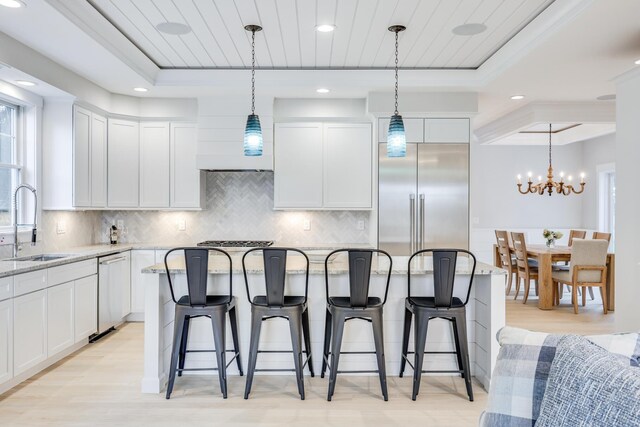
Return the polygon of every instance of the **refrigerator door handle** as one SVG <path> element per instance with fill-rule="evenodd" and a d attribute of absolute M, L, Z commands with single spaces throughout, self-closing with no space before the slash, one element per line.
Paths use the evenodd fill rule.
<path fill-rule="evenodd" d="M 410 204 L 410 223 L 409 221 L 410 227 L 410 251 L 412 255 L 415 251 L 416 246 L 415 237 L 415 232 L 416 234 L 415 227 L 416 222 L 415 219 L 415 194 L 409 194 Z"/>
<path fill-rule="evenodd" d="M 420 194 L 419 217 L 419 221 L 418 225 L 419 229 L 419 250 L 424 249 L 424 239 L 425 229 L 424 214 L 425 196 L 424 194 Z"/>

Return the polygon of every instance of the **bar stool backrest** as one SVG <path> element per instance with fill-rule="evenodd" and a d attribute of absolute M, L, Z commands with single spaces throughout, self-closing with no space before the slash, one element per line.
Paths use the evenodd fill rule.
<path fill-rule="evenodd" d="M 424 249 L 415 253 L 409 258 L 407 271 L 408 277 L 408 296 L 411 297 L 411 270 L 412 262 L 416 256 L 428 253 L 432 253 L 433 263 L 434 299 L 436 308 L 451 308 L 453 304 L 453 297 L 455 286 L 455 281 L 457 260 L 460 253 L 468 255 L 472 261 L 472 265 L 470 277 L 467 288 L 466 297 L 464 305 L 468 303 L 475 272 L 476 264 L 476 257 L 470 252 L 463 249 Z"/>
<path fill-rule="evenodd" d="M 392 260 L 390 255 L 386 251 L 375 249 L 338 249 L 329 253 L 325 259 L 325 279 L 327 298 L 329 298 L 328 265 L 330 258 L 336 254 L 343 252 L 348 252 L 349 280 L 349 291 L 350 306 L 354 308 L 366 308 L 368 303 L 372 262 L 372 257 L 375 252 L 386 256 L 389 261 L 389 269 L 387 273 L 387 279 L 383 304 L 386 302 L 392 268 Z"/>
<path fill-rule="evenodd" d="M 169 255 L 178 251 L 182 251 L 184 255 L 187 283 L 187 290 L 191 307 L 201 307 L 206 305 L 207 295 L 209 251 L 215 251 L 227 257 L 229 264 L 229 291 L 228 295 L 230 301 L 232 296 L 232 260 L 228 253 L 222 250 L 213 248 L 193 247 L 180 247 L 172 249 L 165 254 L 164 260 L 165 270 L 167 274 L 168 280 L 173 301 L 177 303 L 174 293 L 174 289 L 168 264 Z"/>
<path fill-rule="evenodd" d="M 307 256 L 303 251 L 293 248 L 287 248 L 271 247 L 269 248 L 257 248 L 247 251 L 242 258 L 243 270 L 249 303 L 253 303 L 250 295 L 245 258 L 251 253 L 257 251 L 262 251 L 265 285 L 266 304 L 270 307 L 282 307 L 284 304 L 285 294 L 286 274 L 287 256 L 289 251 L 296 252 L 304 256 L 306 263 L 306 276 L 304 300 L 306 303 L 308 290 L 309 260 Z"/>

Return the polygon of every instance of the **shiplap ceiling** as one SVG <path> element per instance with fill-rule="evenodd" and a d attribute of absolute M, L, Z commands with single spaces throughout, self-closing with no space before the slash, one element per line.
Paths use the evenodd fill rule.
<path fill-rule="evenodd" d="M 400 34 L 400 64 L 402 68 L 435 69 L 477 69 L 555 0 L 86 0 L 94 7 L 159 67 L 163 69 L 245 68 L 250 67 L 250 34 L 243 29 L 246 24 L 259 24 L 265 29 L 256 35 L 256 61 L 259 68 L 298 69 L 393 68 L 394 35 L 387 30 L 388 25 L 399 24 L 407 26 L 407 30 Z M 159 32 L 155 26 L 163 22 L 179 22 L 190 26 L 193 32 L 183 35 L 169 35 Z M 467 23 L 481 23 L 487 26 L 486 32 L 473 36 L 453 35 L 452 28 Z M 333 33 L 318 33 L 314 28 L 321 24 L 333 24 L 337 27 Z"/>

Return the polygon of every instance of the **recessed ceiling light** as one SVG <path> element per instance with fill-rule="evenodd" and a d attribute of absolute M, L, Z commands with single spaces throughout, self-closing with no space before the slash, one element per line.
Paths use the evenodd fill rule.
<path fill-rule="evenodd" d="M 135 87 L 133 90 L 137 92 L 146 92 L 149 90 L 143 87 Z"/>
<path fill-rule="evenodd" d="M 604 101 L 615 100 L 616 98 L 616 94 L 605 94 L 607 95 L 602 95 L 597 97 L 596 99 L 599 100 Z"/>
<path fill-rule="evenodd" d="M 24 7 L 25 5 L 22 1 L 16 0 L 0 0 L 0 5 L 3 6 L 10 8 L 17 8 Z"/>
<path fill-rule="evenodd" d="M 514 95 L 510 97 L 510 99 L 515 100 L 520 100 L 525 98 L 525 95 Z"/>
<path fill-rule="evenodd" d="M 336 25 L 327 24 L 324 24 L 316 26 L 316 29 L 317 31 L 325 33 L 334 31 L 336 27 L 334 26 Z"/>
<path fill-rule="evenodd" d="M 637 65 L 640 65 L 640 59 L 639 59 L 635 61 L 636 66 Z"/>
<path fill-rule="evenodd" d="M 326 88 L 318 88 L 316 91 L 316 92 L 321 94 L 325 94 L 330 92 L 330 90 Z"/>
<path fill-rule="evenodd" d="M 479 34 L 487 30 L 487 26 L 481 23 L 468 23 L 456 27 L 452 29 L 453 34 L 457 35 L 466 36 L 471 36 Z"/>
<path fill-rule="evenodd" d="M 174 22 L 162 22 L 155 26 L 157 30 L 166 34 L 173 35 L 184 35 L 189 33 L 193 30 L 187 25 L 182 23 Z"/>
<path fill-rule="evenodd" d="M 24 80 L 16 80 L 15 83 L 16 83 L 23 86 L 30 87 L 34 86 L 37 84 L 35 83 L 30 81 Z"/>

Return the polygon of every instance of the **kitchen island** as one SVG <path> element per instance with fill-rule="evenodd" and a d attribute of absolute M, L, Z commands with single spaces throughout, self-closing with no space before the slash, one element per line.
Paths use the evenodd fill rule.
<path fill-rule="evenodd" d="M 487 264 L 478 263 L 467 309 L 468 335 L 472 373 L 488 390 L 491 374 L 499 349 L 495 338 L 497 331 L 505 325 L 505 310 L 504 291 L 506 271 Z M 171 298 L 164 263 L 144 268 L 143 273 L 156 275 L 156 280 L 147 281 L 145 288 L 144 361 L 143 393 L 160 393 L 165 386 L 168 375 L 173 330 L 174 304 Z M 400 365 L 404 307 L 407 290 L 407 257 L 393 257 L 393 265 L 387 303 L 384 308 L 384 332 L 387 372 L 389 376 L 398 375 Z M 326 304 L 323 262 L 312 262 L 310 266 L 308 299 L 312 353 L 315 371 L 320 373 Z M 241 358 L 245 366 L 248 358 L 251 312 L 245 286 L 240 255 L 233 255 L 232 260 L 233 293 L 237 298 Z M 289 330 L 283 319 L 273 319 L 263 323 L 260 344 L 260 350 L 289 350 L 291 346 Z M 373 349 L 371 326 L 368 322 L 354 321 L 347 324 L 344 331 L 342 351 L 369 351 Z M 426 351 L 452 351 L 454 342 L 450 322 L 434 318 L 430 323 Z M 192 321 L 189 335 L 188 348 L 192 350 L 210 350 L 214 348 L 211 328 L 209 319 L 198 318 Z M 211 255 L 209 262 L 209 284 L 219 293 L 227 293 L 229 272 L 226 258 Z M 286 265 L 289 294 L 304 295 L 304 257 L 292 255 Z M 433 289 L 431 258 L 421 258 L 414 262 L 412 269 L 413 293 L 417 295 L 421 283 L 428 295 Z M 348 288 L 348 273 L 346 259 L 339 258 L 329 264 L 331 295 L 346 295 Z M 248 256 L 247 263 L 249 286 L 252 296 L 264 289 L 262 260 L 261 256 Z M 367 370 L 376 369 L 375 355 L 347 354 L 340 358 L 340 370 Z M 371 293 L 383 296 L 388 264 L 387 259 L 374 257 L 371 280 Z M 258 368 L 293 368 L 292 354 L 263 353 L 258 358 Z M 177 295 L 186 294 L 186 279 L 183 259 L 177 254 L 177 259 L 170 259 L 169 266 Z M 424 364 L 424 370 L 457 370 L 455 355 L 427 355 Z M 187 353 L 185 368 L 202 368 L 215 366 L 215 358 L 212 353 Z M 466 259 L 460 259 L 457 266 L 457 279 L 463 285 L 467 283 L 471 272 Z M 466 287 L 460 286 L 454 295 L 464 299 Z M 234 363 L 228 367 L 228 375 L 239 374 Z M 232 348 L 231 335 L 228 328 L 227 350 Z M 314 256 L 311 261 L 319 261 L 324 257 Z M 409 348 L 413 349 L 412 333 Z M 409 366 L 405 374 L 411 374 Z"/>

